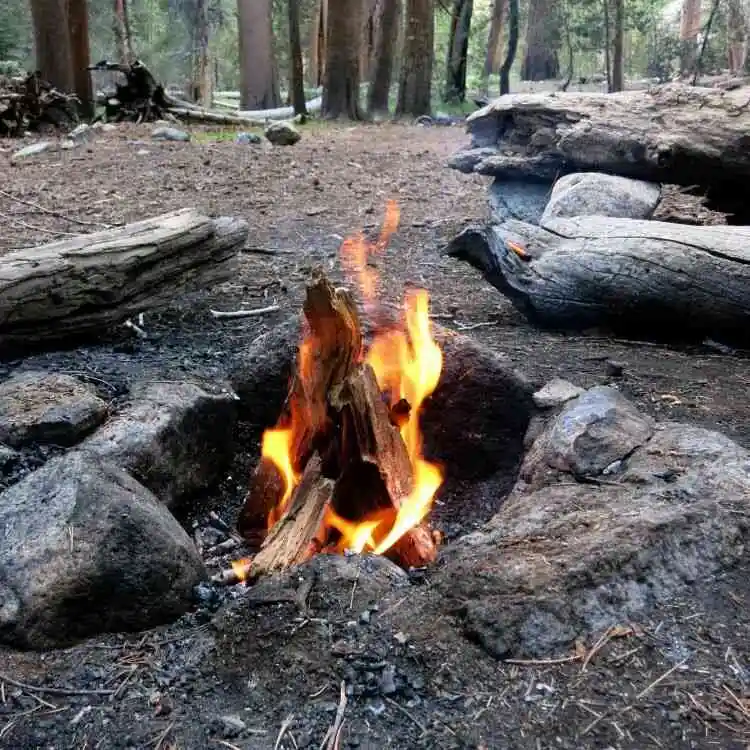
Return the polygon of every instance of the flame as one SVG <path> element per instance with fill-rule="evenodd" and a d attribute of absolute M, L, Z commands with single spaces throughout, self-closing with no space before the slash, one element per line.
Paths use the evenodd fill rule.
<path fill-rule="evenodd" d="M 442 369 L 442 352 L 432 337 L 429 316 L 429 298 L 426 290 L 418 289 L 407 292 L 404 302 L 403 328 L 379 331 L 363 359 L 373 368 L 379 388 L 388 397 L 391 407 L 402 399 L 409 403 L 409 413 L 400 428 L 412 468 L 413 488 L 407 498 L 400 498 L 397 510 L 378 511 L 359 521 L 351 521 L 342 517 L 329 507 L 323 524 L 341 534 L 337 549 L 384 554 L 407 532 L 422 521 L 429 512 L 434 497 L 443 480 L 441 469 L 424 458 L 419 418 L 422 406 L 438 384 Z M 283 513 L 300 478 L 293 464 L 295 442 L 307 427 L 317 422 L 317 415 L 310 413 L 310 404 L 296 403 L 292 400 L 289 424 L 266 431 L 263 436 L 261 454 L 275 464 L 284 482 L 284 495 L 268 517 L 269 527 L 276 523 Z M 388 201 L 383 225 L 378 240 L 370 243 L 361 232 L 345 240 L 340 249 L 342 265 L 347 275 L 359 284 L 367 311 L 372 310 L 377 301 L 379 277 L 370 262 L 372 257 L 382 254 L 399 223 L 400 215 L 396 202 Z M 310 381 L 314 360 L 314 342 L 306 336 L 299 346 L 297 374 L 303 388 Z"/>
<path fill-rule="evenodd" d="M 247 579 L 252 566 L 252 560 L 249 558 L 243 558 L 232 562 L 231 563 L 231 567 L 238 581 L 243 582 Z"/>

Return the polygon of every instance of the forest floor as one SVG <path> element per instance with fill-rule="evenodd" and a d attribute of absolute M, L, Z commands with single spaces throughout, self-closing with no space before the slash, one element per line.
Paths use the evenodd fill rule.
<path fill-rule="evenodd" d="M 146 379 L 181 379 L 215 383 L 223 379 L 240 353 L 261 333 L 298 312 L 310 270 L 320 265 L 339 278 L 338 249 L 343 238 L 360 230 L 377 233 L 388 198 L 398 201 L 402 221 L 379 267 L 385 297 L 397 304 L 406 285 L 424 286 L 442 323 L 509 357 L 538 384 L 558 375 L 584 387 L 613 382 L 645 411 L 662 420 L 684 421 L 719 430 L 750 448 L 749 354 L 704 345 L 676 347 L 608 338 L 605 334 L 571 335 L 535 330 L 474 270 L 443 255 L 444 245 L 468 223 L 487 218 L 486 180 L 446 169 L 446 158 L 467 141 L 462 127 L 428 128 L 390 125 L 306 126 L 302 142 L 291 148 L 239 145 L 220 133 L 200 132 L 191 143 L 152 142 L 149 126 L 122 126 L 75 150 L 50 153 L 10 166 L 10 156 L 19 144 L 1 141 L 0 252 L 193 205 L 212 215 L 237 215 L 250 222 L 249 242 L 233 282 L 176 302 L 172 310 L 143 314 L 149 340 L 140 341 L 126 328 L 101 345 L 0 363 L 0 378 L 19 368 L 55 368 L 90 378 L 110 400 L 124 397 L 132 383 Z M 336 650 L 348 628 L 359 628 L 358 660 L 390 658 L 411 682 L 407 704 L 400 695 L 376 701 L 353 698 L 347 709 L 341 747 L 380 748 L 750 748 L 750 709 L 720 701 L 703 683 L 721 687 L 725 669 L 748 669 L 747 583 L 737 582 L 738 609 L 723 605 L 696 619 L 693 613 L 666 612 L 654 622 L 639 624 L 638 654 L 627 644 L 608 643 L 584 672 L 579 664 L 499 665 L 451 625 L 451 614 L 423 623 L 394 591 L 374 592 L 363 578 L 351 600 L 328 591 L 316 616 L 294 619 L 287 604 L 244 611 L 238 598 L 208 624 L 191 615 L 169 627 L 132 637 L 111 636 L 76 648 L 42 655 L 0 651 L 0 679 L 83 687 L 83 695 L 40 695 L 37 703 L 6 682 L 0 694 L 0 748 L 149 748 L 181 750 L 318 747 L 337 710 L 343 657 Z M 667 633 L 674 633 L 701 653 L 696 669 L 672 672 L 659 690 L 639 691 L 668 670 Z M 262 306 L 276 301 L 282 310 L 262 317 L 231 321 L 213 319 L 208 311 Z M 374 597 L 381 600 L 379 617 L 357 624 L 357 617 Z M 607 360 L 621 362 L 624 375 L 613 380 L 607 373 Z M 84 693 L 102 686 L 119 688 L 114 698 Z M 235 733 L 225 715 L 241 716 L 246 728 Z"/>

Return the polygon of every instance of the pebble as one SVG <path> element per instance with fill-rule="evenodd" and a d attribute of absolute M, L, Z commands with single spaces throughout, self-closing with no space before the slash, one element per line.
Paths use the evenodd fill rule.
<path fill-rule="evenodd" d="M 245 145 L 255 145 L 259 144 L 263 141 L 260 136 L 253 133 L 241 132 L 237 134 L 235 139 L 235 143 Z"/>
<path fill-rule="evenodd" d="M 191 138 L 189 133 L 172 127 L 157 127 L 152 132 L 152 138 L 158 140 L 162 140 L 180 142 L 185 142 L 190 141 Z"/>
<path fill-rule="evenodd" d="M 395 681 L 395 677 L 396 671 L 394 665 L 387 665 L 382 671 L 380 679 L 380 690 L 383 695 L 392 695 L 397 692 L 397 687 Z"/>
<path fill-rule="evenodd" d="M 623 375 L 624 369 L 624 363 L 616 360 L 605 360 L 605 371 L 608 376 L 613 377 L 619 377 Z"/>
<path fill-rule="evenodd" d="M 548 382 L 539 390 L 534 393 L 532 397 L 536 406 L 541 409 L 547 409 L 559 406 L 576 397 L 582 393 L 583 389 L 566 380 L 559 378 L 554 378 Z"/>
<path fill-rule="evenodd" d="M 221 733 L 225 739 L 229 739 L 237 737 L 243 733 L 246 729 L 246 724 L 242 719 L 234 715 L 223 715 L 218 718 Z"/>

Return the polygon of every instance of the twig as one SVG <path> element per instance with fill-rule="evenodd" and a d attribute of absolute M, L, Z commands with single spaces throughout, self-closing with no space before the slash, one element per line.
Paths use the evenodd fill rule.
<path fill-rule="evenodd" d="M 0 212 L 0 217 L 7 220 L 16 225 L 33 231 L 49 234 L 57 237 L 62 236 L 69 236 L 74 237 L 79 236 L 79 233 L 75 233 L 59 230 L 51 230 L 44 227 L 35 226 L 7 214 Z"/>
<path fill-rule="evenodd" d="M 157 738 L 154 746 L 154 750 L 160 750 L 166 738 L 174 726 L 176 721 L 172 721 L 166 728 Z"/>
<path fill-rule="evenodd" d="M 282 723 L 281 727 L 274 746 L 274 750 L 279 750 L 283 738 L 286 733 L 291 725 L 294 718 L 294 714 L 290 714 Z"/>
<path fill-rule="evenodd" d="M 346 687 L 346 682 L 342 680 L 340 688 L 340 699 L 336 715 L 333 724 L 329 729 L 320 747 L 320 750 L 338 750 L 340 743 L 340 736 L 344 721 L 344 715 L 347 704 Z"/>
<path fill-rule="evenodd" d="M 144 339 L 148 338 L 148 334 L 144 329 L 134 323 L 129 318 L 122 324 L 126 327 L 133 331 L 140 338 Z"/>
<path fill-rule="evenodd" d="M 349 607 L 350 611 L 353 607 L 355 594 L 358 584 L 360 576 L 361 570 L 361 557 L 359 563 L 358 561 L 357 572 L 353 584 L 350 598 Z"/>
<path fill-rule="evenodd" d="M 214 319 L 228 319 L 252 317 L 260 316 L 269 313 L 279 311 L 280 309 L 279 305 L 275 304 L 262 308 L 231 311 L 218 311 L 211 309 L 210 313 Z"/>
<path fill-rule="evenodd" d="M 417 726 L 421 731 L 423 735 L 427 733 L 427 728 L 415 717 L 408 711 L 394 700 L 386 696 L 386 700 L 395 708 L 399 711 Z"/>
<path fill-rule="evenodd" d="M 31 685 L 15 680 L 0 672 L 0 682 L 6 682 L 25 691 L 51 694 L 56 695 L 112 695 L 116 691 L 108 689 L 74 689 Z"/>
<path fill-rule="evenodd" d="M 584 659 L 581 668 L 581 672 L 586 671 L 587 666 L 596 654 L 604 647 L 611 637 L 612 628 L 610 626 L 595 643 L 593 647 L 589 650 Z"/>
<path fill-rule="evenodd" d="M 530 666 L 544 666 L 564 664 L 580 660 L 582 655 L 576 654 L 566 657 L 543 659 L 506 659 L 502 662 L 513 665 Z"/>
<path fill-rule="evenodd" d="M 111 228 L 111 225 L 101 222 L 94 222 L 82 220 L 45 207 L 35 202 L 20 198 L 0 189 L 0 195 L 18 203 L 31 207 L 43 213 L 67 220 L 67 221 L 84 226 L 99 226 L 105 228 Z"/>
<path fill-rule="evenodd" d="M 635 700 L 639 700 L 645 696 L 677 670 L 686 664 L 689 658 L 685 658 L 680 662 L 676 664 L 651 683 L 636 696 Z"/>

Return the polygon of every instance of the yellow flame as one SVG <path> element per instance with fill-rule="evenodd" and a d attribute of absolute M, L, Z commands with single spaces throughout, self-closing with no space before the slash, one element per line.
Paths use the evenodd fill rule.
<path fill-rule="evenodd" d="M 282 515 L 297 483 L 298 479 L 292 464 L 292 450 L 293 428 L 276 428 L 267 430 L 263 433 L 261 451 L 261 456 L 270 460 L 277 468 L 284 482 L 284 493 L 276 507 L 270 512 L 268 523 L 270 528 Z"/>

